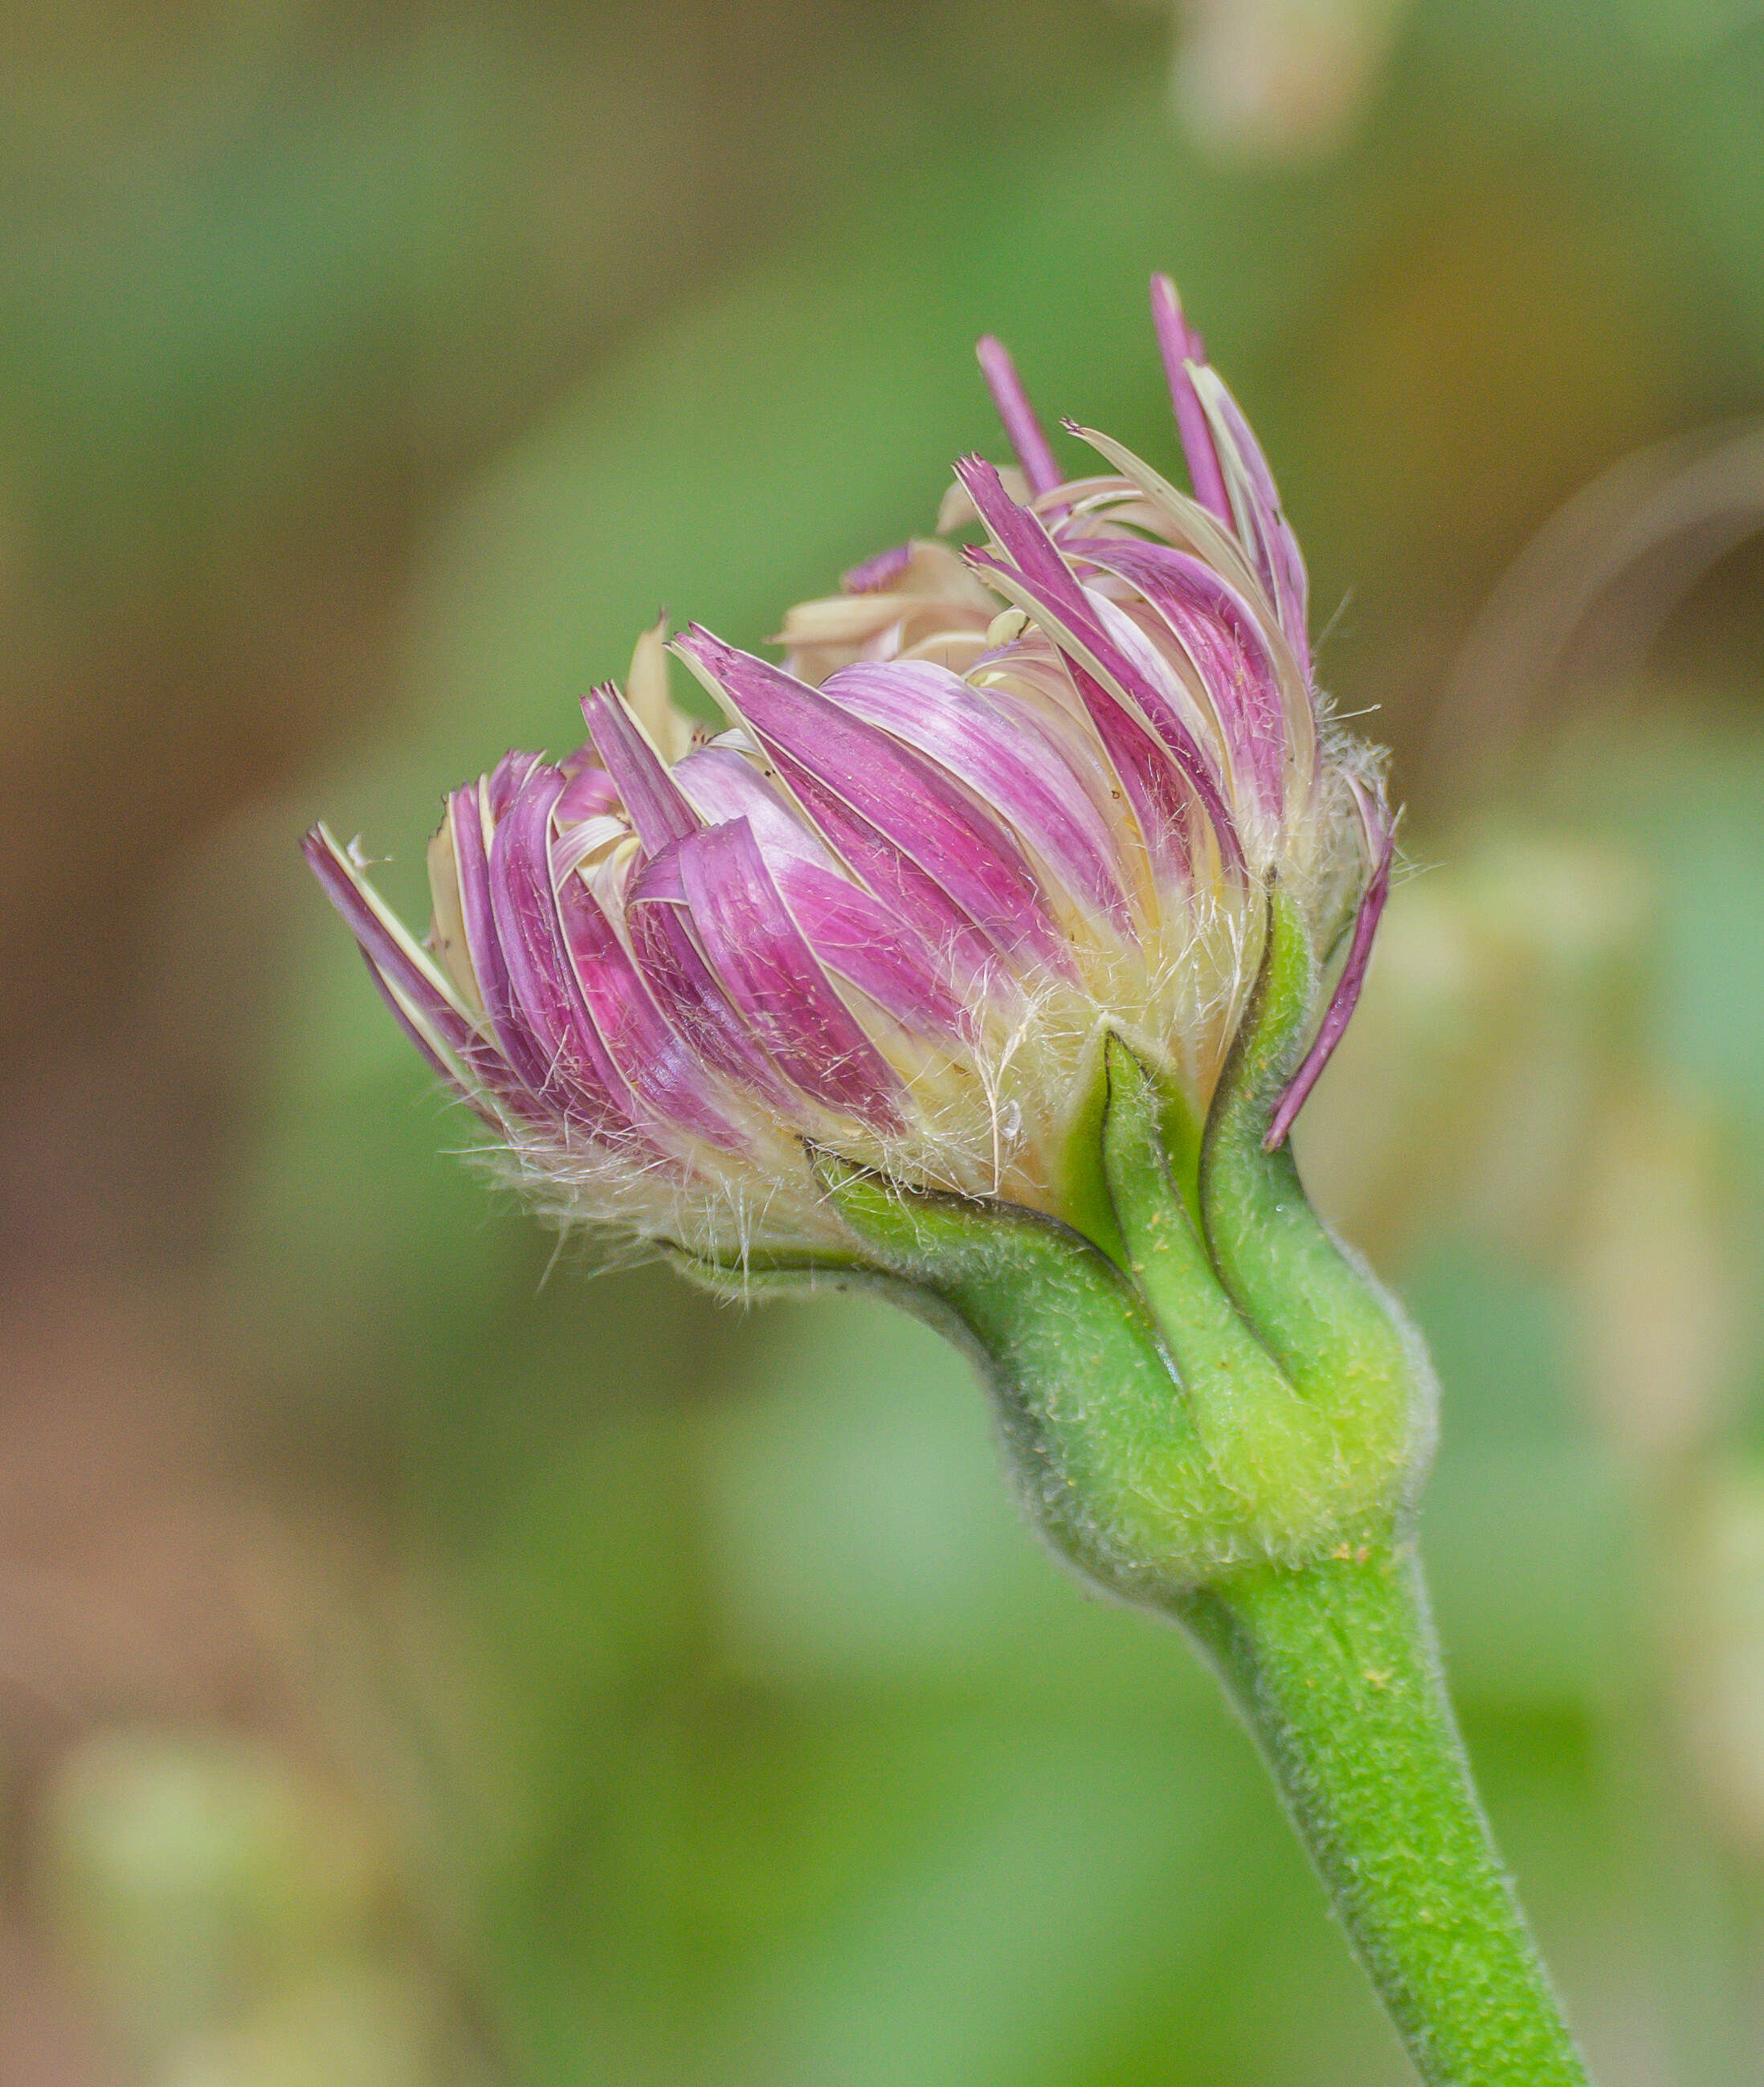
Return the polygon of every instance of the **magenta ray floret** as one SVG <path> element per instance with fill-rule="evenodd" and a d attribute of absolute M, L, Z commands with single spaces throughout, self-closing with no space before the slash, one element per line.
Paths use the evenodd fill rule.
<path fill-rule="evenodd" d="M 1262 453 L 1161 276 L 1151 304 L 1192 496 L 1105 437 L 1068 423 L 1105 467 L 1092 477 L 1065 477 L 1006 351 L 989 336 L 978 352 L 1018 465 L 962 461 L 938 527 L 985 528 L 985 544 L 916 539 L 852 568 L 837 595 L 791 610 L 778 666 L 690 625 L 671 645 L 726 715 L 720 732 L 695 727 L 671 700 L 660 627 L 640 639 L 626 689 L 604 684 L 583 702 L 588 742 L 558 763 L 518 752 L 451 798 L 429 855 L 434 916 L 424 943 L 406 932 L 322 827 L 307 838 L 314 870 L 355 933 L 378 987 L 430 1065 L 489 1125 L 521 1181 L 554 1216 L 705 1250 L 829 1241 L 840 1229 L 805 1154 L 824 1145 L 908 1180 L 1066 1214 L 1062 1155 L 1108 1029 L 1121 1031 L 1203 1117 L 1247 1004 L 1275 882 L 1298 909 L 1324 971 L 1313 1033 L 1266 1125 L 1271 1146 L 1283 1139 L 1352 1013 L 1390 881 L 1392 830 L 1374 754 L 1334 726 L 1310 680 L 1304 565 Z"/>
<path fill-rule="evenodd" d="M 1013 360 L 1002 343 L 989 334 L 977 344 L 976 356 L 1031 494 L 1038 496 L 1052 491 L 1061 483 L 1063 476 L 1018 376 Z"/>

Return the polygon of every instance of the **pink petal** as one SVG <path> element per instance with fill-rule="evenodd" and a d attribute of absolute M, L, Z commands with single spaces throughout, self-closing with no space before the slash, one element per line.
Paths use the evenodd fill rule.
<path fill-rule="evenodd" d="M 882 591 L 906 571 L 912 559 L 912 545 L 906 543 L 878 553 L 841 574 L 840 588 L 846 594 L 861 595 Z"/>
<path fill-rule="evenodd" d="M 542 755 L 516 750 L 506 753 L 489 777 L 486 793 L 493 822 L 500 821 L 519 792 L 542 763 Z"/>
<path fill-rule="evenodd" d="M 593 690 L 583 706 L 590 733 L 640 840 L 651 855 L 697 830 L 698 822 L 663 762 L 616 687 L 607 683 Z"/>
<path fill-rule="evenodd" d="M 1083 905 L 1130 933 L 1131 916 L 1107 825 L 1053 744 L 1040 734 L 1027 716 L 1006 711 L 990 694 L 977 690 L 946 668 L 929 662 L 900 661 L 882 664 L 858 664 L 838 671 L 822 685 L 822 694 L 930 759 L 998 813 Z"/>
<path fill-rule="evenodd" d="M 1018 376 L 1012 358 L 1000 341 L 989 334 L 978 342 L 976 354 L 1001 419 L 1032 494 L 1037 497 L 1061 484 L 1064 477 Z"/>
<path fill-rule="evenodd" d="M 1074 649 L 1087 655 L 1085 664 L 1101 684 L 1115 683 L 1123 699 L 1138 705 L 1212 822 L 1224 859 L 1235 867 L 1242 864 L 1241 844 L 1205 753 L 1169 701 L 1123 653 L 1103 628 L 1075 577 L 1037 516 L 1010 500 L 992 467 L 972 457 L 958 465 L 958 474 L 1051 637 L 1070 656 Z M 997 571 L 1010 570 L 985 553 L 973 552 L 968 555 L 975 565 Z"/>
<path fill-rule="evenodd" d="M 355 935 L 370 967 L 418 1009 L 446 1048 L 463 1058 L 475 1039 L 472 1026 L 399 941 L 369 898 L 358 873 L 325 828 L 310 830 L 302 841 L 302 853 L 326 893 Z M 433 1048 L 425 1045 L 425 1052 L 433 1058 Z"/>
<path fill-rule="evenodd" d="M 680 844 L 678 858 L 682 885 L 699 945 L 728 999 L 786 1076 L 803 1090 L 837 1109 L 886 1129 L 904 1128 L 901 1083 L 830 982 L 780 895 L 745 819 L 715 827 Z"/>
<path fill-rule="evenodd" d="M 605 1050 L 629 1086 L 656 1116 L 725 1149 L 743 1150 L 746 1143 L 716 1105 L 711 1077 L 701 1060 L 669 1026 L 604 911 L 580 877 L 572 873 L 559 885 L 557 897 L 566 947 L 586 1006 Z"/>
<path fill-rule="evenodd" d="M 752 759 L 733 746 L 712 745 L 691 752 L 673 771 L 676 782 L 701 822 L 713 826 L 739 818 L 746 818 L 769 861 L 781 852 L 797 854 L 831 869 L 836 864 L 834 855 L 774 785 L 758 772 Z"/>
<path fill-rule="evenodd" d="M 596 763 L 580 763 L 573 767 L 568 762 L 562 766 L 568 780 L 553 813 L 560 829 L 585 822 L 588 818 L 614 813 L 621 803 L 617 787 L 605 769 Z"/>
<path fill-rule="evenodd" d="M 752 1029 L 718 979 L 694 932 L 680 860 L 683 841 L 674 843 L 639 869 L 626 895 L 626 916 L 639 969 L 671 1026 L 703 1063 L 759 1097 L 779 1115 L 792 1112 L 791 1095 Z"/>
<path fill-rule="evenodd" d="M 867 995 L 910 1030 L 952 1037 L 970 1035 L 973 1025 L 927 944 L 885 902 L 849 879 L 828 848 L 745 758 L 731 748 L 712 746 L 690 753 L 673 771 L 683 791 L 707 825 L 745 819 L 780 892 L 821 962 Z"/>
<path fill-rule="evenodd" d="M 451 830 L 459 872 L 460 901 L 468 955 L 481 989 L 497 1048 L 494 1052 L 479 1048 L 473 1056 L 474 1068 L 498 1093 L 529 1116 L 542 1117 L 546 1111 L 540 1099 L 549 1073 L 545 1057 L 528 1031 L 516 1001 L 495 921 L 482 820 L 489 784 L 458 789 L 451 797 Z"/>
<path fill-rule="evenodd" d="M 1071 954 L 1048 914 L 1038 884 L 1017 846 L 995 822 L 974 808 L 938 769 L 779 668 L 729 647 L 695 625 L 676 643 L 711 677 L 758 739 L 829 842 L 877 895 L 899 905 L 933 948 L 963 951 L 971 968 L 985 962 L 975 930 L 1010 961 L 1036 962 L 1070 975 Z"/>
<path fill-rule="evenodd" d="M 1232 521 L 1232 508 L 1206 414 L 1197 394 L 1189 365 L 1205 364 L 1205 350 L 1201 337 L 1187 325 L 1172 279 L 1160 273 L 1151 279 L 1151 301 L 1154 323 L 1195 498 L 1228 527 Z"/>
<path fill-rule="evenodd" d="M 769 856 L 775 880 L 821 963 L 863 992 L 911 1032 L 950 1039 L 972 1039 L 977 1023 L 920 937 L 879 898 L 838 872 L 824 869 L 801 856 Z"/>
<path fill-rule="evenodd" d="M 1311 664 L 1307 626 L 1308 578 L 1297 540 L 1283 515 L 1275 483 L 1262 450 L 1235 400 L 1214 372 L 1207 370 L 1198 388 L 1214 431 L 1236 522 L 1236 532 L 1260 572 L 1282 628 L 1308 681 Z"/>
<path fill-rule="evenodd" d="M 553 810 L 567 785 L 557 770 L 536 768 L 496 829 L 489 856 L 489 899 L 513 998 L 547 1070 L 540 1099 L 568 1120 L 604 1134 L 628 1130 L 633 1120 L 632 1096 L 592 1023 L 566 951 L 551 873 L 550 843 Z"/>
<path fill-rule="evenodd" d="M 1215 704 L 1228 737 L 1233 768 L 1249 783 L 1267 809 L 1278 815 L 1284 796 L 1285 715 L 1275 667 L 1263 634 L 1251 608 L 1203 561 L 1172 547 L 1123 539 L 1068 540 L 1063 547 L 1070 557 L 1083 558 L 1129 581 L 1160 613 L 1192 662 Z"/>
<path fill-rule="evenodd" d="M 1067 659 L 1066 669 L 1114 768 L 1155 865 L 1185 880 L 1192 862 L 1187 827 L 1194 809 L 1180 774 L 1154 737 L 1078 661 Z"/>

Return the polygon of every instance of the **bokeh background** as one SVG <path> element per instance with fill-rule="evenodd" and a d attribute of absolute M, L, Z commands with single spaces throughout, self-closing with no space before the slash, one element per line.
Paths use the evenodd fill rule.
<path fill-rule="evenodd" d="M 1169 455 L 1144 279 L 1167 266 L 1265 437 L 1311 558 L 1327 684 L 1396 749 L 1407 860 L 1360 1019 L 1302 1129 L 1317 1193 L 1406 1296 L 1435 1345 L 1449 1403 L 1425 1522 L 1450 1667 L 1493 1814 L 1604 2081 L 1624 2087 L 1764 2077 L 1764 1453 L 1754 1300 L 1764 1266 L 1764 7 L 1748 0 L 12 0 L 1 19 L 0 694 L 0 2079 L 33 2087 L 1378 2087 L 1407 2076 L 1242 1738 L 1175 1636 L 1085 1600 L 1018 1526 L 963 1367 L 914 1325 L 850 1300 L 741 1315 L 540 1234 L 452 1155 L 466 1137 L 393 1029 L 294 851 L 313 817 L 357 831 L 412 907 L 439 792 L 513 745 L 574 745 L 576 701 L 663 604 L 752 644 L 854 559 L 930 523 L 953 455 L 1002 446 L 970 355 L 983 328 L 1007 338 L 1040 401 Z"/>

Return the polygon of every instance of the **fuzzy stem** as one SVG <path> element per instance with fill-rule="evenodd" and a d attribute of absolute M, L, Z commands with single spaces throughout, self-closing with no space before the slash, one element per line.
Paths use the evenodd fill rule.
<path fill-rule="evenodd" d="M 1176 1604 L 1251 1730 L 1359 1956 L 1428 2087 L 1587 2087 L 1587 2076 L 1489 1832 L 1446 1693 L 1420 1572 L 1411 1545 L 1384 1538 L 1300 1570 L 1254 1568 Z"/>

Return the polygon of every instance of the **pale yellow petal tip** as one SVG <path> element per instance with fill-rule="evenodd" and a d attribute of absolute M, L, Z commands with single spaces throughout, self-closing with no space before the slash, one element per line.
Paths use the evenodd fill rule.
<path fill-rule="evenodd" d="M 671 764 L 682 759 L 692 747 L 693 720 L 675 704 L 670 689 L 667 649 L 668 620 L 664 613 L 639 637 L 634 648 L 625 693 L 629 706 L 664 760 Z"/>
<path fill-rule="evenodd" d="M 432 901 L 431 948 L 468 1009 L 476 1017 L 484 1010 L 483 993 L 471 961 L 464 921 L 450 803 L 440 826 L 428 843 L 427 862 Z"/>

